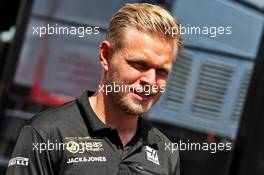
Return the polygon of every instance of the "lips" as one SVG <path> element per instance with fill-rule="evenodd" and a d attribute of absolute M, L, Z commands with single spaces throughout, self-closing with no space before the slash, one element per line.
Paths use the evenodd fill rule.
<path fill-rule="evenodd" d="M 157 90 L 153 89 L 151 89 L 151 87 L 144 86 L 138 85 L 136 86 L 130 86 L 130 91 L 137 100 L 142 101 L 148 101 L 154 97 L 157 93 Z"/>
<path fill-rule="evenodd" d="M 132 93 L 137 100 L 143 101 L 147 101 L 153 98 L 154 96 L 154 94 L 149 94 L 141 92 L 136 92 L 136 91 Z"/>

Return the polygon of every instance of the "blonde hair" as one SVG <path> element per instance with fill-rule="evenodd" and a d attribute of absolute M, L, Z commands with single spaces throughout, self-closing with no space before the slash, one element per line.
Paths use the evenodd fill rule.
<path fill-rule="evenodd" d="M 130 28 L 134 27 L 138 30 L 145 33 L 156 36 L 157 35 L 163 39 L 168 42 L 168 40 L 173 40 L 175 46 L 177 46 L 177 53 L 183 46 L 182 36 L 178 33 L 173 35 L 167 32 L 169 28 L 171 30 L 176 28 L 179 32 L 180 25 L 179 21 L 173 17 L 171 15 L 168 11 L 156 5 L 152 5 L 147 3 L 128 3 L 120 9 L 116 13 L 112 18 L 107 31 L 106 38 L 111 44 L 113 51 L 120 49 L 125 46 L 123 43 L 125 31 Z"/>

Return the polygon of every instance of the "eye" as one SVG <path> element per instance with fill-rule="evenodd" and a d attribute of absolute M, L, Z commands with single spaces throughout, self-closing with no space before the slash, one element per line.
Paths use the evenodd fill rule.
<path fill-rule="evenodd" d="M 158 75 L 166 76 L 170 73 L 169 72 L 168 70 L 163 68 L 158 68 L 160 69 L 156 69 Z"/>
<path fill-rule="evenodd" d="M 146 63 L 145 63 L 141 61 L 128 61 L 129 64 L 133 67 L 139 70 L 143 70 L 147 69 L 147 67 Z"/>

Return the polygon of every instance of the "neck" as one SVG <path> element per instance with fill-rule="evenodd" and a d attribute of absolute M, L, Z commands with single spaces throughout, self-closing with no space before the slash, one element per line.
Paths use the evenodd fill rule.
<path fill-rule="evenodd" d="M 108 96 L 101 92 L 98 92 L 97 94 L 89 98 L 89 102 L 90 102 L 92 108 L 100 120 L 109 127 L 117 129 L 120 138 L 124 146 L 132 139 L 136 132 L 137 128 L 137 126 L 138 116 L 130 116 L 117 107 L 115 107 L 111 100 Z"/>

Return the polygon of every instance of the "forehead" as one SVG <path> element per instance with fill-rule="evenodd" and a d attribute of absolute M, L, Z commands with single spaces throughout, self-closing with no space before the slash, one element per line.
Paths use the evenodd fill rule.
<path fill-rule="evenodd" d="M 141 32 L 136 29 L 130 29 L 126 31 L 126 32 L 122 43 L 124 44 L 122 48 L 129 58 L 141 59 L 148 62 L 152 62 L 152 64 L 158 65 L 160 66 L 164 64 L 170 64 L 174 61 L 175 57 L 174 52 L 174 45 L 173 40 L 167 40 L 167 41 L 160 35 L 152 35 L 142 32 Z"/>

